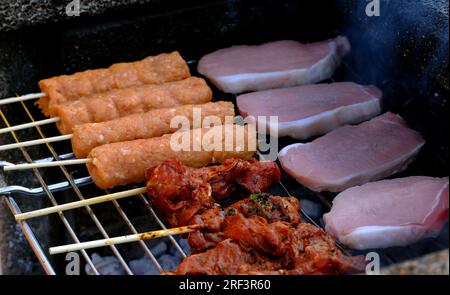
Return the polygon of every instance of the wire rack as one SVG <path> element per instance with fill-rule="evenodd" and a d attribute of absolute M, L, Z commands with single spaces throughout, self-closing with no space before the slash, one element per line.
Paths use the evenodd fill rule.
<path fill-rule="evenodd" d="M 56 274 L 47 256 L 48 251 L 44 251 L 27 221 L 20 221 L 19 224 L 25 236 L 44 269 L 47 274 Z M 77 183 L 81 179 L 74 179 L 66 167 L 60 166 L 61 173 L 65 178 L 68 185 L 66 190 L 72 190 L 76 197 L 81 200 L 86 199 Z M 38 169 L 33 169 L 33 173 L 52 205 L 55 206 L 59 204 L 53 193 L 51 186 L 47 184 Z M 122 208 L 118 201 L 113 200 L 112 203 L 121 219 L 128 228 L 130 233 L 136 234 L 138 232 L 128 216 Z M 63 212 L 58 212 L 59 217 L 74 243 L 79 243 L 80 240 L 73 225 L 68 220 Z M 101 235 L 105 238 L 110 237 L 91 206 L 84 207 Z M 142 201 L 143 205 L 148 211 L 151 216 L 161 229 L 166 229 L 165 225 L 157 215 L 143 194 L 141 194 L 137 197 Z M 143 241 L 139 241 L 140 246 L 159 272 L 169 271 L 163 269 L 155 257 L 147 244 Z M 133 274 L 129 266 L 115 245 L 111 245 L 110 247 L 114 255 L 118 260 L 127 274 Z M 12 196 L 5 196 L 4 198 L 9 208 L 14 215 L 21 213 L 21 210 Z M 46 144 L 47 149 L 52 155 L 54 160 L 59 160 L 73 157 L 73 154 L 58 155 L 51 144 Z M 80 250 L 82 255 L 94 274 L 99 274 L 98 270 L 85 250 Z M 186 254 L 176 240 L 170 236 L 169 239 L 182 257 L 186 257 Z M 20 102 L 21 106 L 27 114 L 30 121 L 34 123 L 35 119 L 24 102 Z M 34 162 L 30 155 L 25 149 L 21 148 L 21 152 L 28 163 Z M 0 110 L 1 117 L 6 126 L 10 127 L 11 125 L 4 112 Z M 46 138 L 45 134 L 40 126 L 35 126 L 41 138 Z M 20 140 L 16 132 L 11 132 L 15 142 L 19 143 Z M 85 182 L 91 178 L 86 177 L 80 181 Z"/>
<path fill-rule="evenodd" d="M 38 168 L 32 171 L 40 187 L 33 190 L 45 194 L 52 207 L 64 202 L 55 196 L 55 192 L 61 190 L 68 192 L 76 199 L 80 200 L 87 199 L 80 187 L 91 182 L 90 176 L 74 178 L 68 167 L 61 166 L 56 168 L 64 182 L 47 184 Z M 295 182 L 292 178 L 283 173 L 282 180 L 269 191 L 274 194 L 294 196 L 316 202 L 321 207 L 322 213 L 328 211 L 331 207 L 331 201 L 334 195 L 313 192 Z M 382 265 L 389 265 L 405 259 L 418 257 L 424 254 L 423 247 L 426 253 L 448 248 L 448 235 L 447 238 L 429 239 L 424 242 L 426 246 L 421 245 L 419 250 L 415 246 L 386 250 L 376 250 L 381 254 Z M 31 247 L 46 273 L 52 275 L 56 274 L 55 269 L 48 258 L 48 249 L 43 248 L 28 221 L 19 221 L 18 223 Z M 114 200 L 109 202 L 115 207 L 109 209 L 108 214 L 114 214 L 116 222 L 122 223 L 127 231 L 122 234 L 137 234 L 141 225 L 131 221 L 133 216 L 126 213 L 119 201 Z M 84 210 L 92 221 L 95 229 L 101 238 L 110 238 L 111 232 L 107 229 L 109 224 L 100 221 L 98 214 L 100 209 L 87 206 L 86 207 L 73 210 L 80 214 L 78 210 Z M 51 155 L 47 158 L 34 160 L 24 147 L 19 150 L 27 163 L 42 161 L 70 159 L 75 156 L 71 153 L 58 154 L 52 143 L 46 143 L 45 148 Z M 157 226 L 151 230 L 166 229 L 165 224 L 157 215 L 144 195 L 140 194 L 132 199 L 136 202 L 139 202 L 149 216 L 149 222 Z M 58 212 L 58 217 L 73 244 L 81 242 L 79 230 L 67 216 L 68 213 Z M 147 241 L 133 242 L 143 251 L 145 256 L 149 258 L 159 273 L 171 271 L 162 267 L 153 253 Z M 126 274 L 132 275 L 133 273 L 126 258 L 117 246 L 110 244 L 109 248 L 122 267 Z M 12 193 L 7 193 L 3 198 L 13 215 L 22 213 Z M 301 212 L 303 219 L 319 227 L 324 227 L 320 216 L 313 216 L 302 208 Z M 80 251 L 85 262 L 96 276 L 100 274 L 91 257 L 85 249 Z M 33 114 L 31 106 L 24 102 L 19 102 L 26 116 L 25 120 L 32 122 L 37 120 Z M 186 254 L 176 238 L 169 235 L 170 244 L 181 257 L 185 258 Z M 233 101 L 234 97 L 219 92 L 213 88 L 215 100 L 229 100 Z M 0 117 L 7 128 L 12 125 L 4 112 L 0 108 Z M 363 254 L 365 252 L 349 250 L 337 243 L 343 252 L 348 255 Z M 35 126 L 39 138 L 47 138 L 41 126 Z M 17 143 L 22 142 L 17 132 L 11 131 L 12 139 Z M 411 168 L 416 170 L 409 169 L 410 174 L 422 174 L 418 168 Z M 192 68 L 195 62 L 188 62 Z M 287 143 L 280 142 L 281 147 Z M 448 232 L 448 224 L 444 232 Z M 25 194 L 29 191 L 20 191 Z M 259 153 L 260 158 L 265 157 Z M 107 194 L 111 192 L 107 191 L 103 192 Z"/>
<path fill-rule="evenodd" d="M 91 176 L 74 179 L 72 175 L 65 166 L 58 167 L 65 180 L 63 183 L 51 184 L 46 183 L 39 169 L 33 169 L 33 173 L 41 187 L 32 192 L 45 193 L 52 206 L 56 206 L 60 204 L 54 194 L 55 190 L 71 190 L 74 195 L 80 200 L 86 199 L 79 186 L 91 182 Z M 32 228 L 27 221 L 17 221 L 31 247 L 46 273 L 52 275 L 56 274 L 55 270 L 47 257 L 48 251 L 41 246 Z M 59 155 L 52 146 L 52 143 L 45 143 L 46 147 L 52 156 L 48 158 L 33 160 L 28 152 L 23 148 L 19 148 L 24 158 L 28 163 L 44 161 L 69 159 L 74 157 L 73 153 L 68 153 Z M 138 233 L 136 228 L 117 200 L 111 201 L 115 208 L 116 213 L 120 216 L 121 221 L 127 226 L 130 234 L 134 234 Z M 86 206 L 77 210 L 84 210 L 88 213 L 99 233 L 105 238 L 109 238 L 110 236 L 91 206 Z M 64 212 L 58 212 L 59 218 L 63 225 L 66 229 L 74 243 L 82 242 L 77 234 L 76 229 L 66 217 Z M 157 215 L 144 195 L 140 194 L 138 197 L 152 218 L 161 229 L 166 229 L 165 225 Z M 137 241 L 142 249 L 160 273 L 171 270 L 163 269 L 158 261 L 145 241 Z M 129 265 L 115 245 L 110 245 L 109 247 L 127 274 L 132 275 L 133 273 Z M 13 215 L 23 213 L 11 194 L 5 196 L 4 199 Z M 94 274 L 100 274 L 86 250 L 79 251 Z M 172 245 L 184 259 L 187 255 L 175 238 L 169 236 Z M 36 119 L 32 114 L 28 106 L 24 102 L 20 102 L 21 106 L 26 113 L 30 122 L 34 122 Z M 278 192 L 281 189 L 284 195 L 292 195 L 280 180 L 278 184 Z M 319 226 L 302 208 L 301 214 L 303 218 L 309 222 Z M 6 127 L 12 127 L 4 112 L 0 109 L 0 115 Z M 36 126 L 37 132 L 41 138 L 47 138 L 40 126 Z M 11 132 L 14 141 L 17 143 L 21 142 L 17 132 Z M 18 190 L 23 193 L 30 193 L 29 190 L 22 191 Z M 111 193 L 107 190 L 104 190 L 106 194 Z M 260 159 L 265 156 L 259 154 Z M 10 188 L 14 190 L 15 186 Z"/>

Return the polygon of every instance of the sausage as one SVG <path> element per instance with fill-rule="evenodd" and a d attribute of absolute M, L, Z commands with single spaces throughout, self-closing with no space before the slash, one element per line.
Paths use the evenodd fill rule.
<path fill-rule="evenodd" d="M 70 75 L 64 75 L 50 78 L 39 81 L 39 88 L 48 95 L 40 99 L 37 103 L 42 110 L 47 115 L 52 115 L 52 110 L 53 106 L 70 101 L 76 100 L 82 97 L 115 89 L 120 89 L 147 84 L 159 84 L 167 82 L 181 80 L 191 76 L 187 63 L 183 59 L 178 52 L 172 52 L 148 57 L 140 61 L 114 64 L 108 68 L 91 70 L 80 72 Z"/>
<path fill-rule="evenodd" d="M 210 164 L 223 162 L 226 158 L 235 158 L 250 159 L 256 151 L 257 145 L 255 126 L 245 126 L 227 124 L 214 127 L 180 131 L 160 137 L 107 144 L 95 148 L 90 152 L 89 158 L 93 160 L 87 163 L 88 170 L 95 184 L 102 189 L 111 188 L 116 186 L 145 181 L 145 172 L 150 168 L 161 163 L 165 160 L 172 158 L 178 158 L 183 165 L 194 167 L 202 167 Z M 184 148 L 180 149 L 177 143 L 187 143 Z M 207 142 L 214 146 L 206 146 Z"/>
<path fill-rule="evenodd" d="M 171 128 L 171 119 L 176 116 L 183 116 L 189 120 L 189 129 L 193 126 L 194 109 L 201 112 L 199 118 L 201 121 L 207 116 L 216 116 L 220 119 L 222 124 L 225 124 L 225 116 L 234 117 L 234 105 L 230 102 L 219 101 L 221 102 L 212 102 L 200 105 L 186 105 L 170 108 L 155 109 L 145 113 L 139 114 L 135 114 L 109 121 L 98 123 L 89 123 L 75 126 L 73 130 L 72 146 L 74 154 L 78 158 L 85 158 L 93 148 L 105 144 L 116 142 L 126 141 L 156 137 L 175 132 L 179 128 Z"/>
<path fill-rule="evenodd" d="M 158 85 L 146 85 L 124 89 L 120 89 L 98 94 L 75 101 L 55 106 L 54 108 L 54 114 L 60 118 L 56 125 L 62 134 L 67 134 L 72 133 L 74 126 L 86 123 L 97 123 L 111 120 L 137 113 L 143 113 L 153 109 L 178 106 L 188 104 L 201 104 L 211 101 L 212 95 L 212 91 L 203 79 L 195 77 L 191 77 L 184 80 L 175 82 L 171 82 Z"/>

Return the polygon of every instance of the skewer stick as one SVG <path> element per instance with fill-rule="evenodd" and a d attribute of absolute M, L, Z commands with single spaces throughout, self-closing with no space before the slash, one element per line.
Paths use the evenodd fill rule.
<path fill-rule="evenodd" d="M 48 215 L 54 213 L 65 211 L 78 208 L 96 204 L 119 199 L 137 195 L 147 192 L 145 187 L 140 187 L 142 188 L 138 188 L 116 193 L 91 198 L 79 201 L 63 204 L 42 209 L 27 212 L 15 215 L 16 221 L 20 221 L 36 217 Z"/>
<path fill-rule="evenodd" d="M 69 165 L 85 164 L 90 162 L 94 159 L 88 158 L 85 159 L 80 159 L 66 160 L 47 162 L 31 163 L 21 164 L 7 165 L 3 167 L 3 170 L 6 171 L 23 170 L 36 168 L 51 167 Z"/>
<path fill-rule="evenodd" d="M 42 93 L 34 93 L 20 96 L 2 99 L 0 99 L 0 105 L 4 105 L 7 104 L 12 103 L 29 100 L 38 98 L 46 96 L 46 93 Z"/>
<path fill-rule="evenodd" d="M 0 129 L 0 134 L 7 133 L 13 131 L 15 131 L 33 127 L 42 125 L 47 124 L 58 122 L 61 119 L 58 117 L 54 117 L 52 118 L 46 119 L 32 122 L 18 125 L 6 128 L 4 128 Z"/>
<path fill-rule="evenodd" d="M 18 148 L 22 147 L 26 147 L 36 145 L 47 143 L 55 142 L 57 141 L 68 140 L 72 138 L 73 136 L 72 134 L 69 134 L 65 135 L 57 136 L 27 141 L 12 144 L 8 144 L 0 146 L 0 151 L 1 151 Z"/>
<path fill-rule="evenodd" d="M 49 252 L 51 255 L 76 251 L 84 249 L 88 249 L 100 247 L 133 242 L 143 240 L 145 240 L 162 237 L 166 237 L 172 235 L 176 235 L 193 232 L 201 228 L 203 226 L 199 224 L 184 226 L 175 228 L 146 232 L 137 234 L 129 235 L 97 240 L 54 247 L 49 248 Z"/>

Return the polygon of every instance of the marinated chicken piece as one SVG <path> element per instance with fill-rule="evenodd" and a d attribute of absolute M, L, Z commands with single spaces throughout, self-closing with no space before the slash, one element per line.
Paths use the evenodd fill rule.
<path fill-rule="evenodd" d="M 271 196 L 267 194 L 255 194 L 231 205 L 223 211 L 217 203 L 214 208 L 206 210 L 201 214 L 195 215 L 190 222 L 191 225 L 196 224 L 203 224 L 202 229 L 189 234 L 188 240 L 192 253 L 197 253 L 202 252 L 213 247 L 225 238 L 223 231 L 226 231 L 228 226 L 232 226 L 230 220 L 234 220 L 235 215 L 241 215 L 245 217 L 258 216 L 270 223 L 281 221 L 289 222 L 293 224 L 300 223 L 301 219 L 299 214 L 300 210 L 300 202 L 295 197 L 289 197 Z"/>
<path fill-rule="evenodd" d="M 214 199 L 219 200 L 229 199 L 235 192 L 237 187 L 236 184 L 242 187 L 247 191 L 251 193 L 258 193 L 266 191 L 269 187 L 280 180 L 281 173 L 276 163 L 268 161 L 257 161 L 256 159 L 246 160 L 234 158 L 225 160 L 221 166 L 211 166 L 197 169 L 193 169 L 192 173 L 197 177 L 201 178 L 210 183 L 212 187 Z"/>
<path fill-rule="evenodd" d="M 333 239 L 322 230 L 310 224 L 302 223 L 295 225 L 284 222 L 269 223 L 264 218 L 257 216 L 246 218 L 238 212 L 230 221 L 230 225 L 224 232 L 225 240 L 219 243 L 213 248 L 205 252 L 188 256 L 174 273 L 179 274 L 201 274 L 218 275 L 251 274 L 340 274 L 362 270 L 364 261 L 363 256 L 353 257 L 347 257 L 338 249 Z"/>
<path fill-rule="evenodd" d="M 227 159 L 221 164 L 223 165 L 212 166 L 196 169 L 191 169 L 192 177 L 196 179 L 200 179 L 210 184 L 212 188 L 214 199 L 218 200 L 222 200 L 231 197 L 236 190 L 236 186 L 234 182 L 236 179 L 250 169 L 251 165 L 249 161 L 238 159 Z"/>
<path fill-rule="evenodd" d="M 284 250 L 283 243 L 288 237 L 290 230 L 290 224 L 288 223 L 279 221 L 270 223 L 263 217 L 257 215 L 246 218 L 243 214 L 237 212 L 236 214 L 225 219 L 224 226 L 224 237 L 229 238 L 235 241 L 238 241 L 240 245 L 246 248 L 251 248 L 265 254 L 269 255 L 278 256 L 282 255 Z"/>
<path fill-rule="evenodd" d="M 217 246 L 205 252 L 188 256 L 179 266 L 174 274 L 181 275 L 220 275 L 237 274 L 241 265 L 253 264 L 257 263 L 257 258 L 251 253 L 246 251 L 236 243 L 229 239 L 227 239 L 217 244 Z"/>
<path fill-rule="evenodd" d="M 148 170 L 146 175 L 147 183 L 147 191 L 153 206 L 159 211 L 165 215 L 171 225 L 176 226 L 186 225 L 195 214 L 203 209 L 211 208 L 215 203 L 211 195 L 211 185 L 196 178 L 192 178 L 189 169 L 184 166 L 176 159 L 164 161 L 164 164 L 156 166 Z"/>
<path fill-rule="evenodd" d="M 342 253 L 331 236 L 327 234 L 321 229 L 311 224 L 305 223 L 299 223 L 295 228 L 295 230 L 291 231 L 289 237 L 290 243 L 284 244 L 285 262 L 284 260 L 285 270 L 279 274 L 299 275 L 302 274 L 342 274 L 352 272 L 363 271 L 365 264 L 365 260 L 363 256 L 348 256 Z"/>
<path fill-rule="evenodd" d="M 248 192 L 255 193 L 259 193 L 267 191 L 270 186 L 279 181 L 281 177 L 281 173 L 276 163 L 269 161 L 258 161 L 254 160 L 248 170 L 243 174 L 236 179 L 236 183 L 245 188 Z"/>
<path fill-rule="evenodd" d="M 276 171 L 272 173 L 267 173 L 268 165 L 264 166 L 264 170 L 258 169 L 249 169 L 254 165 L 258 165 L 257 160 L 247 161 L 235 158 L 224 160 L 222 165 L 212 166 L 197 169 L 183 166 L 179 160 L 175 159 L 166 160 L 162 164 L 149 169 L 146 174 L 148 195 L 152 204 L 162 215 L 166 216 L 169 222 L 173 226 L 179 226 L 188 224 L 189 220 L 196 214 L 200 214 L 205 210 L 212 207 L 214 203 L 214 199 L 220 199 L 229 198 L 235 191 L 236 180 L 239 176 L 243 176 L 247 179 L 254 178 L 253 185 L 249 188 L 259 191 L 278 180 L 270 175 L 279 174 L 279 170 L 276 164 L 270 166 Z M 265 171 L 263 176 L 259 176 L 258 171 Z M 245 176 L 246 173 L 250 174 Z"/>
<path fill-rule="evenodd" d="M 202 214 L 198 214 L 193 217 L 190 222 L 190 225 L 197 224 L 203 224 L 202 228 L 189 234 L 188 238 L 188 242 L 190 247 L 191 253 L 197 253 L 202 252 L 215 246 L 220 242 L 224 240 L 224 236 L 222 231 L 222 227 L 226 214 L 226 212 L 222 209 L 220 205 L 217 204 L 212 208 L 205 210 Z"/>
<path fill-rule="evenodd" d="M 264 217 L 269 223 L 277 221 L 283 221 L 295 224 L 302 222 L 299 214 L 300 210 L 300 203 L 298 199 L 294 197 L 283 197 L 266 194 L 252 194 L 250 197 L 237 202 L 228 207 L 227 210 L 229 216 L 233 214 L 232 210 L 236 210 L 241 213 L 246 217 L 249 217 L 255 215 Z"/>

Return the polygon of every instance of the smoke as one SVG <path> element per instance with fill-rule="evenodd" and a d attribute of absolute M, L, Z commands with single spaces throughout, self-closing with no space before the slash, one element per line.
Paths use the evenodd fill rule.
<path fill-rule="evenodd" d="M 350 12 L 346 12 L 347 21 L 342 33 L 349 37 L 353 48 L 352 54 L 347 61 L 355 76 L 351 78 L 367 84 L 371 83 L 382 87 L 394 83 L 406 83 L 408 88 L 413 84 L 423 94 L 433 87 L 429 84 L 439 78 L 442 87 L 448 89 L 448 36 L 449 32 L 448 13 L 448 0 L 426 0 L 414 1 L 398 0 L 394 1 L 388 0 L 380 0 L 380 16 L 368 17 L 365 12 L 366 6 L 370 1 L 361 0 L 357 1 L 345 2 L 347 10 L 350 5 Z"/>
<path fill-rule="evenodd" d="M 422 134 L 427 142 L 426 153 L 421 153 L 422 164 L 422 172 L 434 175 L 448 175 L 447 164 L 449 155 L 448 140 L 449 93 L 449 21 L 447 0 L 380 0 L 380 16 L 367 17 L 365 9 L 370 0 L 344 0 L 336 2 L 346 5 L 341 8 L 344 21 L 340 31 L 349 38 L 353 50 L 344 61 L 347 70 L 342 70 L 339 79 L 354 81 L 364 84 L 374 84 L 383 91 L 383 110 L 398 113 L 407 121 L 408 125 Z"/>
<path fill-rule="evenodd" d="M 449 13 L 448 6 L 448 1 L 446 0 L 421 0 L 421 1 L 425 7 L 426 6 L 430 7 L 435 10 L 435 11 L 440 13 L 448 18 L 448 11 Z"/>

